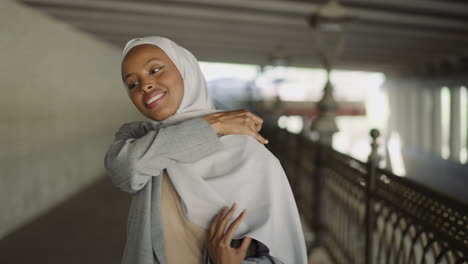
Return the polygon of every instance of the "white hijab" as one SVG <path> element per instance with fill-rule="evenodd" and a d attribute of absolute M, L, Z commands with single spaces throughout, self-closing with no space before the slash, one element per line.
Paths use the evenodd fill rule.
<path fill-rule="evenodd" d="M 247 209 L 247 213 L 234 235 L 233 239 L 239 239 L 247 236 L 259 241 L 268 247 L 271 255 L 286 264 L 307 264 L 307 257 L 303 232 L 296 204 L 287 178 L 277 158 L 262 144 L 252 137 L 247 135 L 225 135 L 219 137 L 221 146 L 219 150 L 194 163 L 179 163 L 166 169 L 169 176 L 177 192 L 181 198 L 185 216 L 192 222 L 208 229 L 214 216 L 225 206 L 229 206 L 237 202 L 238 208 L 228 225 L 238 216 L 243 209 Z M 130 40 L 126 45 L 122 55 L 122 60 L 132 47 L 142 44 L 151 44 L 159 47 L 169 56 L 180 72 L 184 81 L 184 97 L 176 113 L 163 121 L 165 124 L 222 111 L 215 109 L 208 95 L 207 84 L 196 59 L 192 53 L 167 38 L 155 36 L 149 36 Z M 152 120 L 155 125 L 162 122 Z"/>
<path fill-rule="evenodd" d="M 181 104 L 175 114 L 162 121 L 152 120 L 152 123 L 157 124 L 163 123 L 166 125 L 194 117 L 201 116 L 216 112 L 220 112 L 224 110 L 216 110 L 208 94 L 207 83 L 197 60 L 191 52 L 175 43 L 171 40 L 163 37 L 155 36 L 146 36 L 148 37 L 136 38 L 128 41 L 124 48 L 122 55 L 122 61 L 131 48 L 143 44 L 151 44 L 159 47 L 164 51 L 176 66 L 180 73 L 184 82 L 184 95 Z M 124 82 L 124 88 L 129 96 L 130 92 L 125 83 Z"/>

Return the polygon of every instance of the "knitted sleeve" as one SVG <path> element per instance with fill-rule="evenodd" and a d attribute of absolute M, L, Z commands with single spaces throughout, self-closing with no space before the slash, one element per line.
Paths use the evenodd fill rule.
<path fill-rule="evenodd" d="M 197 117 L 186 120 L 164 127 L 147 122 L 141 121 L 126 123 L 120 127 L 104 158 L 104 165 L 111 180 L 118 188 L 127 193 L 134 193 L 143 188 L 151 176 L 160 176 L 163 170 L 176 162 L 194 162 L 217 150 L 221 143 L 216 133 L 205 119 L 201 117 Z"/>

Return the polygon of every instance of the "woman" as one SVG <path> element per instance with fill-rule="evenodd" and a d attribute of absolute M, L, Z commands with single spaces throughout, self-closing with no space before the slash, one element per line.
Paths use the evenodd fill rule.
<path fill-rule="evenodd" d="M 122 78 L 129 96 L 140 112 L 152 121 L 125 123 L 119 130 L 105 157 L 105 166 L 115 185 L 133 195 L 127 226 L 127 240 L 122 263 L 203 263 L 213 262 L 217 264 L 236 263 L 305 263 L 305 247 L 296 206 L 286 179 L 277 159 L 261 144 L 267 141 L 257 132 L 261 129 L 262 119 L 245 110 L 225 112 L 215 110 L 207 94 L 206 83 L 197 61 L 191 53 L 174 42 L 162 37 L 147 37 L 130 40 L 124 48 L 122 66 Z M 245 210 L 236 216 L 237 201 L 245 208 L 254 209 L 247 217 Z M 222 207 L 235 203 L 227 213 Z M 244 187 L 242 193 L 232 187 Z M 239 248 L 230 248 L 240 241 Z"/>

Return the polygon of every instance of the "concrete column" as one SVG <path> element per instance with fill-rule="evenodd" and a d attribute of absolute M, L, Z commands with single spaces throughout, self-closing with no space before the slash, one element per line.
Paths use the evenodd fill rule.
<path fill-rule="evenodd" d="M 384 155 L 385 160 L 386 168 L 391 170 L 391 162 L 388 150 L 388 144 L 390 136 L 392 132 L 393 131 L 397 129 L 395 121 L 395 118 L 393 110 L 394 108 L 394 100 L 395 102 L 394 95 L 395 91 L 388 81 L 386 81 L 386 83 L 382 86 L 384 90 L 387 95 L 387 98 L 390 111 L 388 120 L 387 121 L 387 132 L 384 141 L 385 139 L 385 157 Z"/>
<path fill-rule="evenodd" d="M 408 87 L 403 86 L 399 90 L 399 96 L 400 102 L 398 106 L 399 108 L 398 112 L 399 114 L 398 118 L 400 121 L 399 120 L 400 134 L 403 147 L 404 146 L 408 146 L 406 145 L 410 143 L 410 132 L 409 134 L 410 129 L 409 129 L 408 125 L 410 121 L 409 116 L 409 99 L 408 95 L 409 95 Z"/>
<path fill-rule="evenodd" d="M 431 128 L 432 144 L 431 148 L 433 154 L 437 156 L 441 156 L 442 150 L 442 130 L 441 107 L 441 91 L 440 87 L 431 89 L 432 100 L 432 107 L 431 112 L 432 120 Z"/>
<path fill-rule="evenodd" d="M 419 122 L 420 124 L 419 108 L 419 87 L 413 85 L 413 86 L 409 88 L 409 110 L 410 110 L 409 115 L 409 122 L 406 124 L 409 129 L 410 137 L 409 142 L 410 148 L 420 151 L 420 143 L 419 139 L 420 135 L 420 129 Z"/>
<path fill-rule="evenodd" d="M 390 115 L 387 124 L 388 131 L 392 131 L 396 129 L 395 118 L 393 110 L 394 108 L 394 103 L 395 101 L 394 96 L 395 92 L 393 86 L 392 87 L 388 81 L 386 81 L 386 83 L 382 85 L 383 88 L 387 96 L 389 106 L 390 110 Z"/>
<path fill-rule="evenodd" d="M 466 131 L 467 129 L 465 136 L 465 147 L 468 152 L 468 105 L 464 105 L 466 106 L 465 107 L 464 111 L 465 111 L 466 124 Z M 465 90 L 465 101 L 468 104 L 468 86 L 464 86 Z M 468 159 L 465 160 L 465 165 L 468 165 Z"/>
<path fill-rule="evenodd" d="M 450 157 L 453 161 L 460 162 L 461 142 L 461 100 L 460 95 L 461 95 L 459 86 L 455 87 L 451 87 L 450 92 L 450 132 L 449 137 Z"/>
<path fill-rule="evenodd" d="M 403 93 L 404 93 L 404 89 L 399 85 L 398 84 L 395 88 L 395 97 L 394 95 L 395 100 L 393 106 L 392 113 L 394 113 L 397 126 L 397 130 L 399 134 L 402 141 L 404 140 L 404 125 L 403 127 L 404 121 L 404 116 L 401 114 L 404 113 L 404 105 L 405 105 Z"/>
<path fill-rule="evenodd" d="M 426 98 L 425 103 L 426 123 L 425 123 L 427 131 L 426 134 L 426 139 L 425 148 L 428 154 L 433 152 L 433 142 L 434 135 L 433 126 L 433 116 L 432 114 L 434 101 L 433 103 L 433 89 L 429 86 L 426 83 L 425 88 L 426 93 L 425 94 Z"/>
<path fill-rule="evenodd" d="M 421 150 L 426 153 L 431 151 L 431 115 L 430 111 L 431 107 L 431 96 L 430 91 L 426 88 L 422 88 L 419 98 L 420 102 L 419 106 L 420 129 L 419 128 L 420 134 L 419 134 Z"/>

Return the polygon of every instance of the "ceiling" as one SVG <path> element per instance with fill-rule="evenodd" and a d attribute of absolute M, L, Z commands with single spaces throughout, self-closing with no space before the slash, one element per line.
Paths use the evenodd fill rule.
<path fill-rule="evenodd" d="M 290 59 L 290 65 L 295 66 L 320 67 L 313 32 L 306 20 L 325 0 L 136 0 L 132 1 L 120 0 L 20 0 L 23 2 L 109 42 L 121 49 L 130 38 L 152 35 L 158 35 L 168 37 L 188 49 L 201 61 L 212 61 L 253 64 L 271 64 L 271 57 L 280 46 Z M 406 71 L 432 63 L 446 62 L 456 64 L 468 55 L 468 1 L 460 0 L 341 0 L 340 3 L 349 9 L 356 18 L 349 30 L 348 40 L 343 54 L 335 68 L 373 71 L 396 72 Z"/>

